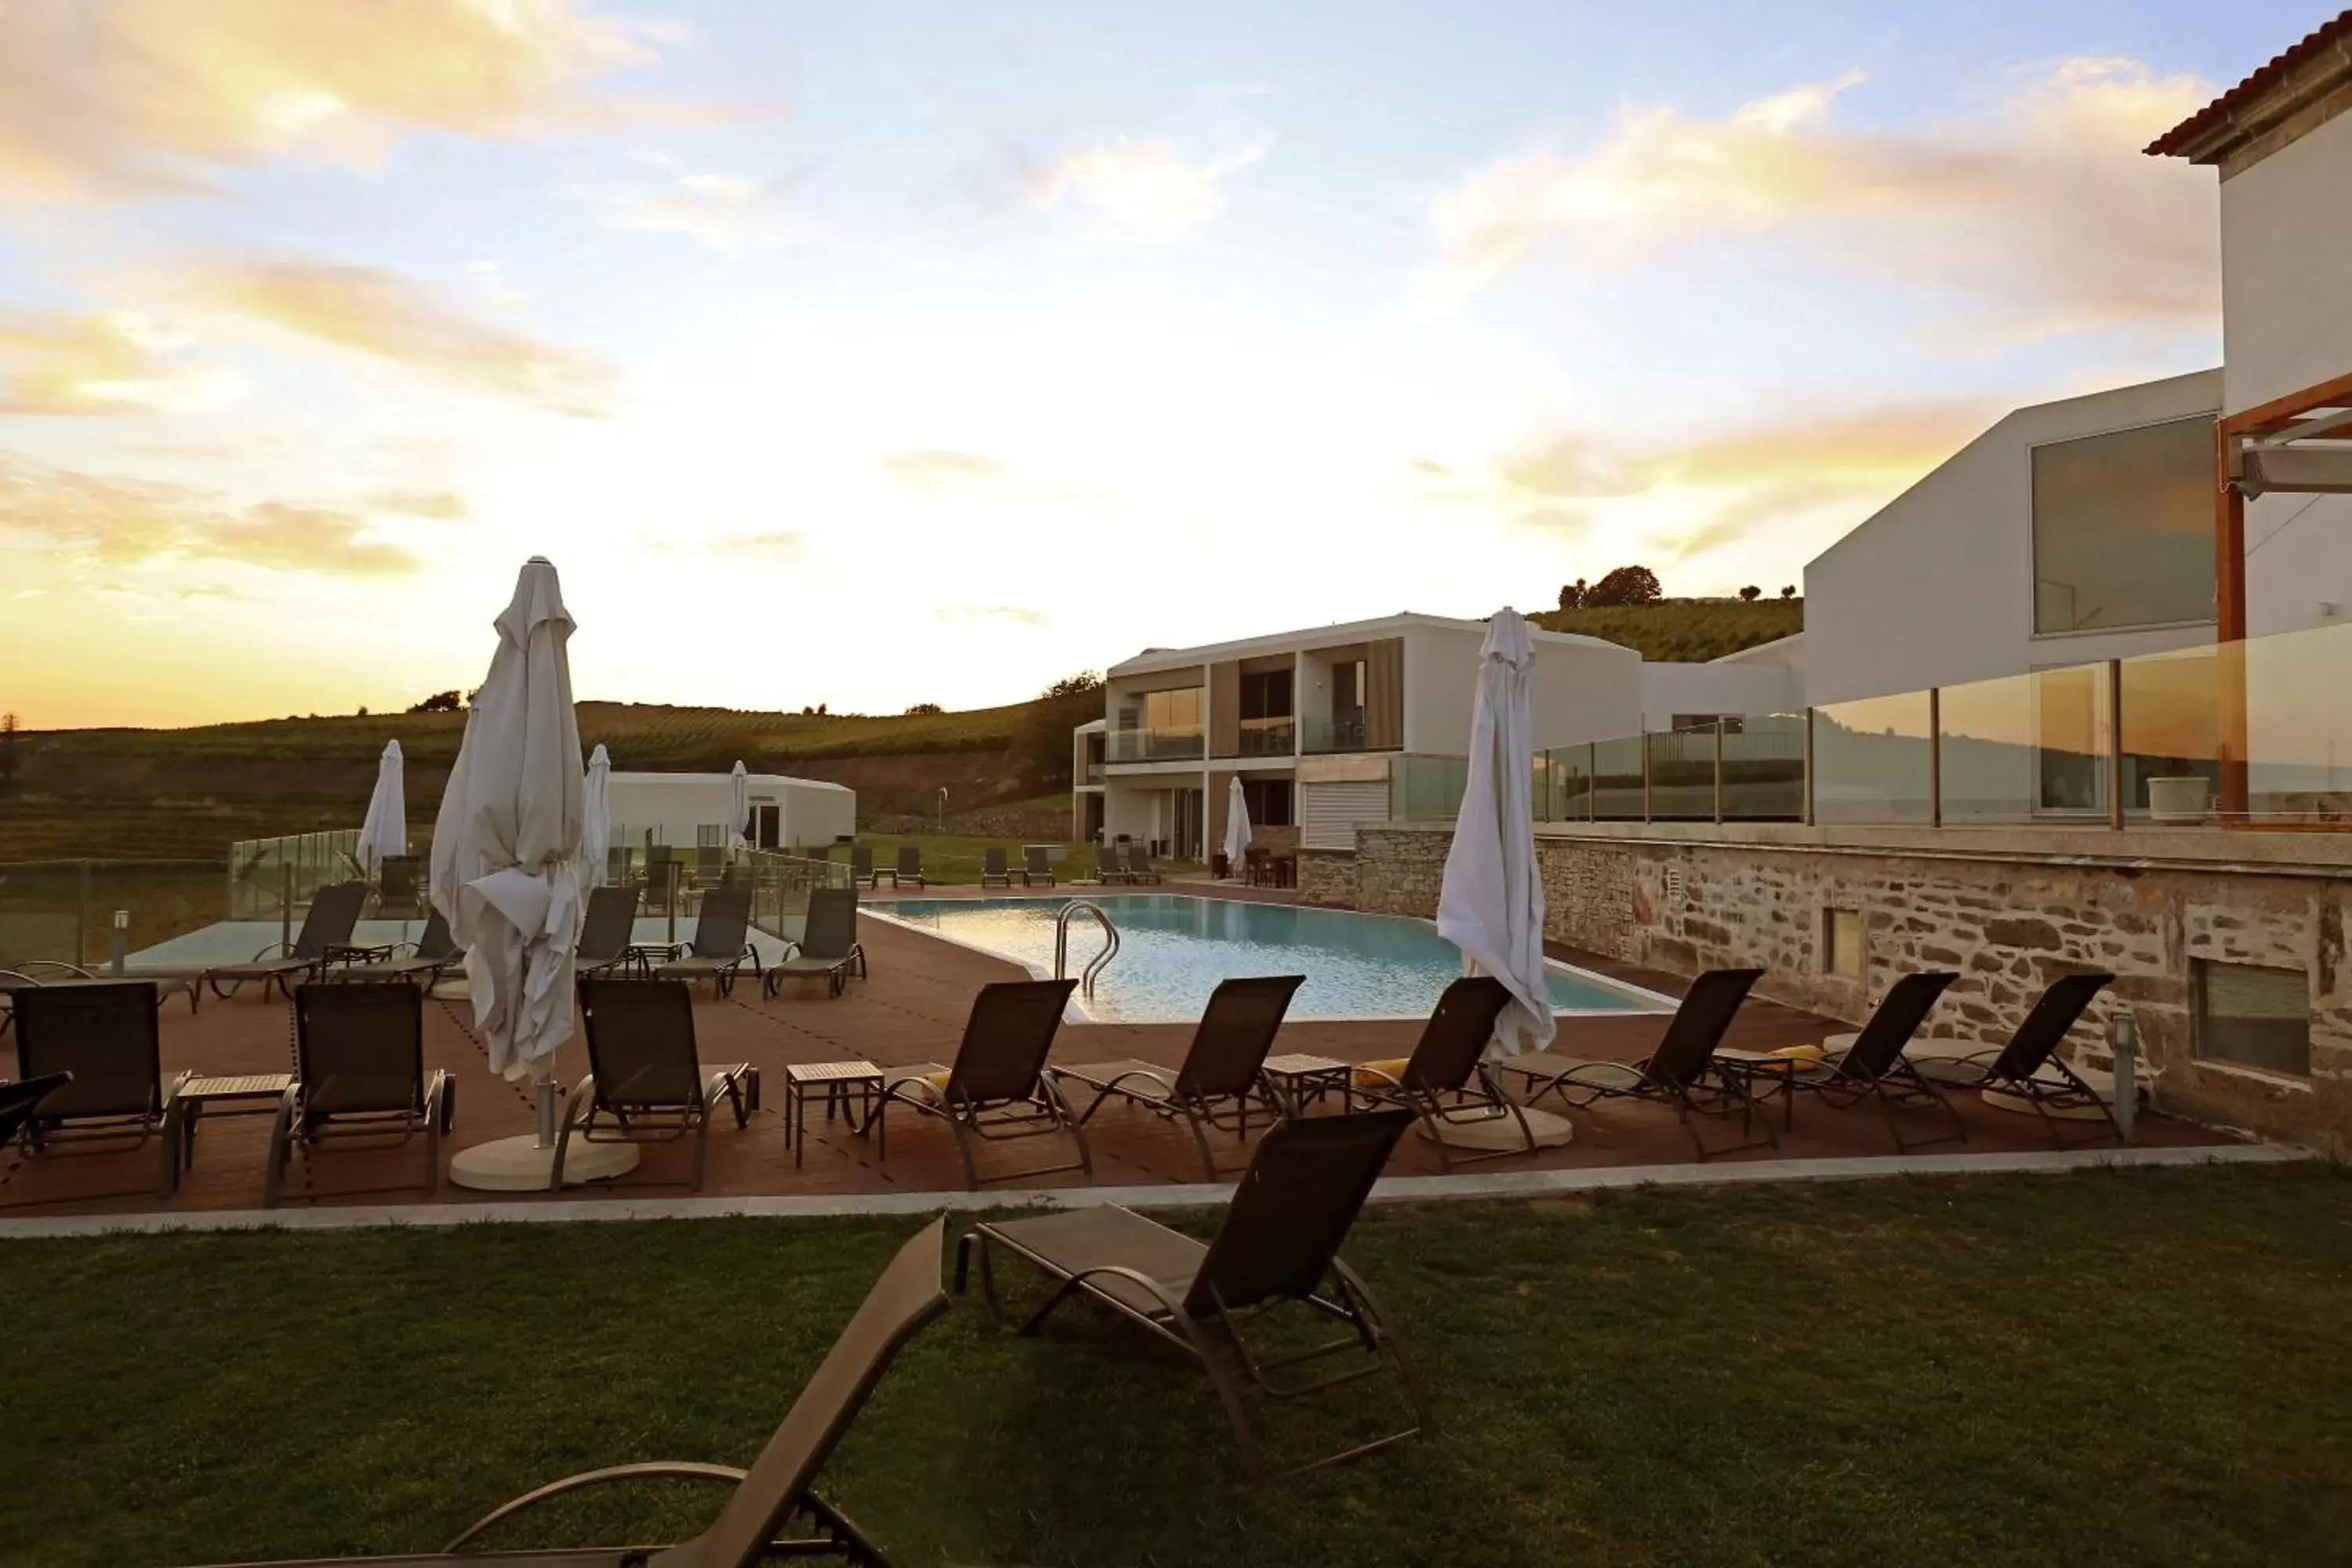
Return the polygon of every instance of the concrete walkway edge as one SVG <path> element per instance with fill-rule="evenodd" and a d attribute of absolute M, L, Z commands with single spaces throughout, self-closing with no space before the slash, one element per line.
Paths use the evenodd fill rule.
<path fill-rule="evenodd" d="M 561 1200 L 0 1218 L 0 1240 L 263 1230 L 289 1231 L 737 1217 L 803 1218 L 891 1215 L 1115 1204 L 1135 1208 L 1210 1207 L 1228 1202 L 1234 1188 L 1223 1184 L 1162 1184 L 1148 1186 L 822 1195 Z M 1650 1186 L 1698 1186 L 1920 1176 L 2061 1173 L 2088 1169 L 2284 1163 L 2319 1158 L 2308 1150 L 2266 1144 L 1757 1161 L 1384 1178 L 1373 1189 L 1375 1203 L 1526 1198 Z"/>

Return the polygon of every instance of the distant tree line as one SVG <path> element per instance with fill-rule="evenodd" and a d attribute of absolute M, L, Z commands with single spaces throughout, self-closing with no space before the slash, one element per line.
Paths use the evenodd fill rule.
<path fill-rule="evenodd" d="M 1662 585 L 1654 570 L 1639 564 L 1616 568 L 1591 584 L 1580 577 L 1575 583 L 1560 586 L 1557 606 L 1561 610 L 1651 605 L 1664 602 Z M 1762 597 L 1763 590 L 1755 584 L 1739 589 L 1738 599 L 1752 604 Z M 1794 584 L 1782 587 L 1780 598 L 1792 601 L 1799 594 Z"/>

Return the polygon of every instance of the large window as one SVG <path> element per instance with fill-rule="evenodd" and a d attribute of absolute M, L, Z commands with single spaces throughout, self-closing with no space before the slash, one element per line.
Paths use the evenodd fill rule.
<path fill-rule="evenodd" d="M 1246 811 L 1254 826 L 1293 826 L 1293 784 L 1289 779 L 1244 780 L 1243 784 Z"/>
<path fill-rule="evenodd" d="M 2200 960 L 2194 968 L 2198 1005 L 2196 1047 L 2200 1059 L 2232 1063 L 2297 1078 L 2309 1077 L 2311 1010 L 2308 983 L 2302 972 L 2255 967 Z"/>
<path fill-rule="evenodd" d="M 1293 672 L 1288 668 L 1257 673 L 1243 672 L 1239 679 L 1239 717 L 1244 720 L 1282 719 L 1292 717 Z"/>
<path fill-rule="evenodd" d="M 2213 420 L 2201 416 L 2035 447 L 2032 454 L 2032 527 L 2035 585 L 2035 631 L 2039 634 L 2109 630 L 2211 619 L 2214 610 Z"/>
<path fill-rule="evenodd" d="M 1144 697 L 1143 727 L 1154 734 L 1167 736 L 1192 736 L 1199 734 L 1202 713 L 1202 690 L 1197 686 L 1147 693 Z"/>

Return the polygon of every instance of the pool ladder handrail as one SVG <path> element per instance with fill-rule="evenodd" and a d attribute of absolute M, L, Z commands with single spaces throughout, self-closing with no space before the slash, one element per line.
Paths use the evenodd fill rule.
<path fill-rule="evenodd" d="M 1119 933 L 1107 911 L 1091 900 L 1075 900 L 1066 903 L 1056 915 L 1054 976 L 1057 981 L 1066 977 L 1068 944 L 1068 928 L 1073 916 L 1081 912 L 1091 914 L 1101 927 L 1106 938 L 1105 945 L 1081 972 L 1080 990 L 1083 994 L 1093 995 L 1097 975 L 1116 957 L 1120 946 Z"/>

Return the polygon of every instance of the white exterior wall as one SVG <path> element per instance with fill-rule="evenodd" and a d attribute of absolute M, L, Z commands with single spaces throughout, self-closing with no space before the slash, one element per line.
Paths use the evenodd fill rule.
<path fill-rule="evenodd" d="M 726 823 L 733 808 L 731 774 L 705 773 L 614 773 L 609 778 L 610 817 L 615 830 L 654 830 L 656 842 L 677 847 L 694 847 L 699 826 Z M 856 792 L 836 784 L 761 773 L 746 776 L 751 804 L 780 806 L 780 838 L 786 846 L 811 847 L 829 844 L 856 831 Z"/>
<path fill-rule="evenodd" d="M 1645 730 L 1667 730 L 1675 714 L 1762 714 L 1791 712 L 1802 708 L 1804 693 L 1799 670 L 1788 664 L 1706 662 L 1643 662 L 1641 666 L 1641 727 Z M 1603 734 L 1574 739 L 1607 739 Z"/>
<path fill-rule="evenodd" d="M 2222 183 L 2220 190 L 2223 276 L 2226 410 L 2234 413 L 2352 372 L 2352 114 L 2342 114 Z M 2352 496 L 2275 495 L 2249 502 L 2246 518 L 2248 629 L 2255 636 L 2352 618 Z"/>
<path fill-rule="evenodd" d="M 2014 411 L 1806 566 L 1803 660 L 1805 697 L 1812 705 L 2012 675 L 2038 668 L 2124 658 L 2211 641 L 2210 623 L 2144 631 L 2036 636 L 2032 631 L 2032 448 L 2038 445 L 2219 411 L 2222 394 L 2221 373 L 2213 370 Z"/>

